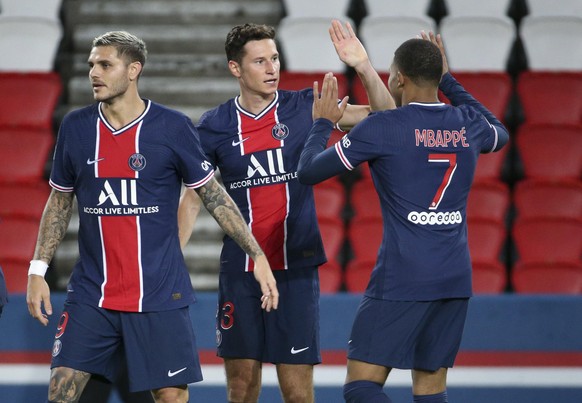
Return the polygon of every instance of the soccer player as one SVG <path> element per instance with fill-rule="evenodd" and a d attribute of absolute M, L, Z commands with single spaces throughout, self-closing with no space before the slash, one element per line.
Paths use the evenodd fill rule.
<path fill-rule="evenodd" d="M 0 316 L 1 316 L 4 306 L 7 304 L 8 300 L 8 294 L 4 276 L 1 266 L 0 268 Z"/>
<path fill-rule="evenodd" d="M 319 284 L 317 268 L 326 261 L 317 221 L 312 188 L 297 181 L 297 164 L 312 123 L 313 92 L 310 88 L 299 91 L 278 90 L 280 64 L 274 29 L 266 25 L 245 24 L 233 27 L 227 36 L 225 47 L 230 72 L 239 81 L 240 95 L 204 114 L 197 127 L 203 148 L 210 162 L 219 168 L 225 187 L 235 201 L 273 268 L 281 297 L 278 311 L 267 314 L 257 310 L 253 301 L 260 297 L 260 292 L 252 281 L 253 264 L 229 236 L 225 238 L 220 263 L 217 332 L 218 355 L 224 359 L 227 381 L 227 395 L 229 402 L 257 402 L 260 393 L 262 362 L 270 362 L 276 365 L 280 389 L 285 402 L 313 402 L 313 365 L 321 361 L 319 346 Z M 344 28 L 339 21 L 332 21 L 330 36 L 341 60 L 354 68 L 365 84 L 374 109 L 386 109 L 393 102 L 385 86 L 371 65 L 364 49 L 349 25 Z M 188 240 L 195 217 L 196 200 L 194 193 L 188 190 L 182 199 L 180 229 L 183 244 Z M 368 115 L 370 106 L 348 105 L 340 124 L 342 128 L 351 127 Z"/>
<path fill-rule="evenodd" d="M 186 266 L 178 243 L 177 212 L 182 184 L 196 191 L 205 206 L 223 228 L 255 262 L 255 274 L 262 296 L 257 304 L 267 310 L 276 309 L 278 302 L 278 290 L 267 259 L 246 225 L 233 201 L 214 178 L 213 167 L 206 159 L 200 147 L 198 135 L 189 117 L 139 96 L 138 81 L 146 59 L 146 46 L 142 40 L 124 31 L 115 31 L 95 38 L 88 59 L 90 81 L 96 103 L 68 114 L 63 120 L 59 132 L 50 179 L 52 190 L 40 223 L 38 239 L 28 277 L 27 301 L 29 313 L 45 326 L 52 311 L 49 288 L 43 276 L 67 228 L 76 196 L 80 218 L 79 239 L 80 258 L 73 271 L 67 290 L 67 300 L 58 324 L 53 346 L 49 392 L 50 402 L 76 402 L 92 373 L 114 380 L 118 367 L 127 365 L 131 391 L 150 390 L 156 402 L 187 402 L 188 384 L 202 379 L 189 308 L 195 300 Z"/>
<path fill-rule="evenodd" d="M 508 132 L 500 121 L 463 89 L 448 71 L 441 38 L 423 33 L 423 37 L 406 41 L 395 52 L 387 84 L 398 107 L 394 110 L 374 113 L 354 128 L 332 148 L 324 150 L 327 137 L 345 107 L 345 101 L 337 107 L 337 81 L 330 72 L 325 77 L 319 99 L 315 82 L 314 124 L 299 163 L 299 178 L 302 183 L 315 184 L 368 160 L 373 181 L 380 198 L 383 218 L 383 238 L 376 263 L 354 321 L 348 346 L 348 365 L 344 396 L 347 402 L 379 403 L 392 401 L 383 393 L 383 386 L 392 368 L 412 369 L 414 402 L 442 403 L 447 401 L 446 388 L 447 368 L 452 367 L 460 344 L 471 288 L 471 263 L 467 240 L 466 205 L 479 153 L 496 152 L 508 142 Z M 437 99 L 439 87 L 455 106 L 443 104 Z"/>

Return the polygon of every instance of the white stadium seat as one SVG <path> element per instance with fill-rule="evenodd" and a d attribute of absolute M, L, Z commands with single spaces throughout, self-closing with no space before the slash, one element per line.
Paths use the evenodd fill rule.
<path fill-rule="evenodd" d="M 282 0 L 283 5 L 287 16 L 292 17 L 325 17 L 329 18 L 330 14 L 341 16 L 347 16 L 349 6 L 352 0 Z"/>
<path fill-rule="evenodd" d="M 526 0 L 529 15 L 534 16 L 575 16 L 582 17 L 582 1 L 578 0 L 561 0 L 557 1 L 541 0 Z"/>
<path fill-rule="evenodd" d="M 0 0 L 0 4 L 1 8 L 0 15 L 4 16 L 21 17 L 40 17 L 53 19 L 59 21 L 60 19 L 60 12 L 62 0 Z"/>
<path fill-rule="evenodd" d="M 366 7 L 368 16 L 427 16 L 431 2 L 431 0 L 408 0 L 404 1 L 400 0 L 363 0 Z"/>
<path fill-rule="evenodd" d="M 447 9 L 447 15 L 452 16 L 491 16 L 495 17 L 506 16 L 512 0 L 485 0 L 487 1 L 479 0 L 445 0 L 445 4 Z"/>

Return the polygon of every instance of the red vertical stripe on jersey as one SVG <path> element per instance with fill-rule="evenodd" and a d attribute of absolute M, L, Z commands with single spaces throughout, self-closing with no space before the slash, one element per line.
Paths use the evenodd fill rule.
<path fill-rule="evenodd" d="M 117 215 L 113 216 L 101 216 L 101 224 L 105 277 L 105 281 L 102 287 L 103 294 L 100 305 L 105 308 L 128 311 L 140 311 L 142 294 L 140 252 L 139 225 L 137 216 L 128 216 Z M 136 178 L 136 172 L 130 168 L 129 163 L 130 156 L 137 152 L 136 147 L 136 137 L 141 124 L 134 125 L 121 133 L 114 135 L 104 123 L 100 121 L 99 134 L 99 146 L 98 155 L 101 160 L 98 163 L 98 178 L 129 178 L 125 181 L 111 179 L 110 183 L 117 195 L 128 194 L 131 180 Z M 126 186 L 126 189 L 120 189 L 119 186 Z M 122 208 L 128 206 L 118 205 Z M 117 200 L 122 203 L 127 201 Z"/>
<path fill-rule="evenodd" d="M 281 270 L 286 269 L 285 245 L 286 241 L 286 218 L 288 214 L 288 188 L 284 183 L 252 187 L 247 190 L 250 216 L 251 220 L 250 227 L 253 234 L 266 255 L 273 270 Z M 276 117 L 276 105 L 267 112 L 256 119 L 239 112 L 241 136 L 242 139 L 246 139 L 242 144 L 242 151 L 243 155 L 264 152 L 270 152 L 271 165 L 264 167 L 268 175 L 284 173 L 279 171 L 284 162 L 277 159 L 282 158 L 282 152 L 276 152 L 284 145 L 284 140 L 275 139 L 272 134 L 273 127 L 277 124 Z M 254 263 L 249 259 L 248 270 L 253 271 Z M 251 179 L 260 178 L 259 172 L 255 172 Z"/>

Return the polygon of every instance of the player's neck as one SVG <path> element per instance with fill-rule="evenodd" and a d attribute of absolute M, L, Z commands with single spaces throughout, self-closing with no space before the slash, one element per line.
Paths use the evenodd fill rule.
<path fill-rule="evenodd" d="M 412 102 L 423 103 L 437 103 L 441 101 L 438 98 L 438 89 L 434 88 L 428 88 L 414 87 L 407 90 L 403 92 L 402 97 L 402 105 L 406 105 Z"/>
<path fill-rule="evenodd" d="M 241 92 L 238 98 L 238 101 L 241 107 L 250 112 L 254 114 L 259 114 L 275 99 L 276 93 L 265 95 L 267 94 L 258 94 L 256 93 L 252 94 L 248 92 Z"/>
<path fill-rule="evenodd" d="M 110 125 L 111 125 L 116 129 L 121 129 L 133 121 L 141 115 L 145 109 L 146 106 L 144 101 L 139 96 L 137 92 L 134 94 L 127 93 L 123 96 L 115 99 L 110 102 L 101 102 L 101 110 Z"/>

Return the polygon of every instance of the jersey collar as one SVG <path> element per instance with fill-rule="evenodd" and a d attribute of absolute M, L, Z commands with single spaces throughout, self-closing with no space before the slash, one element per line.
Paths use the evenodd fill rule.
<path fill-rule="evenodd" d="M 254 114 L 246 110 L 240 105 L 239 101 L 240 95 L 235 97 L 234 101 L 236 107 L 238 111 L 256 120 L 258 120 L 267 113 L 277 104 L 279 96 L 279 92 L 277 91 L 273 100 L 258 114 Z"/>
<path fill-rule="evenodd" d="M 140 122 L 145 116 L 148 112 L 150 108 L 151 104 L 151 100 L 144 99 L 146 106 L 144 110 L 141 115 L 131 122 L 125 126 L 117 130 L 112 127 L 107 120 L 105 116 L 102 112 L 101 105 L 100 101 L 98 105 L 98 110 L 100 119 L 111 132 L 114 136 L 115 135 L 119 134 L 127 130 Z"/>

